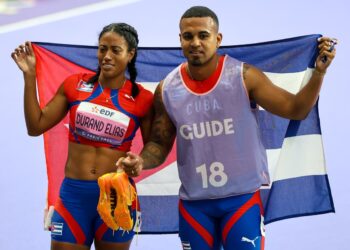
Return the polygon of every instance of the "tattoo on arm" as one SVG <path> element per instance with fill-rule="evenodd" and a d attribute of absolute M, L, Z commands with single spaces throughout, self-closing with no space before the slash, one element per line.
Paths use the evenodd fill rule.
<path fill-rule="evenodd" d="M 164 161 L 166 157 L 166 153 L 162 150 L 161 146 L 151 141 L 147 143 L 142 152 L 141 155 L 144 161 L 144 169 L 148 169 L 156 167 L 162 164 Z"/>
<path fill-rule="evenodd" d="M 152 124 L 150 139 L 141 152 L 141 156 L 144 161 L 144 169 L 148 169 L 153 168 L 158 166 L 164 162 L 172 147 L 175 137 L 176 133 L 176 129 L 174 125 L 170 119 L 165 109 L 162 99 L 161 84 L 159 84 L 155 92 L 154 101 L 155 118 Z"/>

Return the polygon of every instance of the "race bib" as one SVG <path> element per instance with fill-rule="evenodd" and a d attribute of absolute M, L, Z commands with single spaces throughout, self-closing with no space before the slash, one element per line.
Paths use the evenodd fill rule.
<path fill-rule="evenodd" d="M 113 145 L 120 145 L 124 139 L 128 126 L 129 126 L 130 118 L 122 112 L 105 107 L 100 105 L 87 102 L 81 102 L 78 107 L 76 112 L 75 123 L 75 130 L 76 134 L 88 139 L 95 141 L 106 143 Z"/>

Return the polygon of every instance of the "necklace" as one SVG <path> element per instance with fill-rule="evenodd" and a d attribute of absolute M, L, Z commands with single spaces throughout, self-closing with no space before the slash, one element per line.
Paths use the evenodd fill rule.
<path fill-rule="evenodd" d="M 99 86 L 101 90 L 102 95 L 105 97 L 105 102 L 109 102 L 109 100 L 110 100 L 116 96 L 117 96 L 119 92 L 118 90 L 124 86 L 126 81 L 126 79 L 125 79 L 121 87 L 117 89 L 116 88 L 117 92 L 113 95 L 108 96 L 110 97 L 106 96 L 106 94 L 104 92 L 104 88 L 102 86 L 100 82 L 98 82 Z M 113 90 L 114 89 L 111 89 L 111 94 Z"/>

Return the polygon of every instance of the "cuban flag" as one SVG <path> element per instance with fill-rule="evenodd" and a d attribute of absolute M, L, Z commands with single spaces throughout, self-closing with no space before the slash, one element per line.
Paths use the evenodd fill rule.
<path fill-rule="evenodd" d="M 261 191 L 265 210 L 265 224 L 288 218 L 334 212 L 334 206 L 326 170 L 317 102 L 306 119 L 301 121 L 290 120 L 273 115 L 262 109 L 259 113 L 259 123 L 263 142 L 267 152 L 270 176 L 272 181 L 270 187 L 263 187 Z M 253 44 L 234 46 L 222 46 L 219 50 L 219 54 L 227 54 L 242 61 L 253 65 L 261 69 L 271 80 L 275 84 L 292 93 L 297 93 L 308 81 L 314 69 L 315 60 L 317 55 L 317 39 L 321 35 L 304 36 L 275 41 Z M 175 146 L 165 162 L 161 167 L 141 172 L 141 176 L 135 179 L 140 199 L 142 214 L 142 233 L 174 233 L 178 231 L 178 192 L 180 185 L 177 169 Z M 58 44 L 35 42 L 33 46 L 37 60 L 37 80 L 40 104 L 43 108 L 56 92 L 59 86 L 67 76 L 80 72 L 94 72 L 97 68 L 97 46 L 89 46 Z M 64 168 L 67 154 L 68 136 L 68 116 L 56 126 L 44 134 L 44 141 L 48 180 L 48 192 L 47 203 L 48 207 L 53 206 L 58 196 L 60 184 L 64 176 Z M 137 63 L 138 74 L 137 81 L 143 84 L 147 89 L 154 90 L 159 81 L 163 79 L 169 72 L 185 60 L 180 48 L 139 48 L 138 52 Z M 143 145 L 140 134 L 138 132 L 133 142 L 132 151 L 139 153 Z"/>

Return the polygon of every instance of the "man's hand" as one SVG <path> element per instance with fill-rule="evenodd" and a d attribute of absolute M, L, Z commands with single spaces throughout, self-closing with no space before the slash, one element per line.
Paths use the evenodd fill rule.
<path fill-rule="evenodd" d="M 337 39 L 333 39 L 328 37 L 321 37 L 318 39 L 319 45 L 318 44 L 319 51 L 319 55 L 316 60 L 316 72 L 323 74 L 326 73 L 327 69 L 336 55 L 336 51 L 335 46 L 338 42 Z"/>
<path fill-rule="evenodd" d="M 138 155 L 131 152 L 128 152 L 126 157 L 123 157 L 119 158 L 116 164 L 117 167 L 120 168 L 124 169 L 124 170 L 128 175 L 132 177 L 136 177 L 139 176 L 143 168 L 143 159 L 139 156 Z"/>

